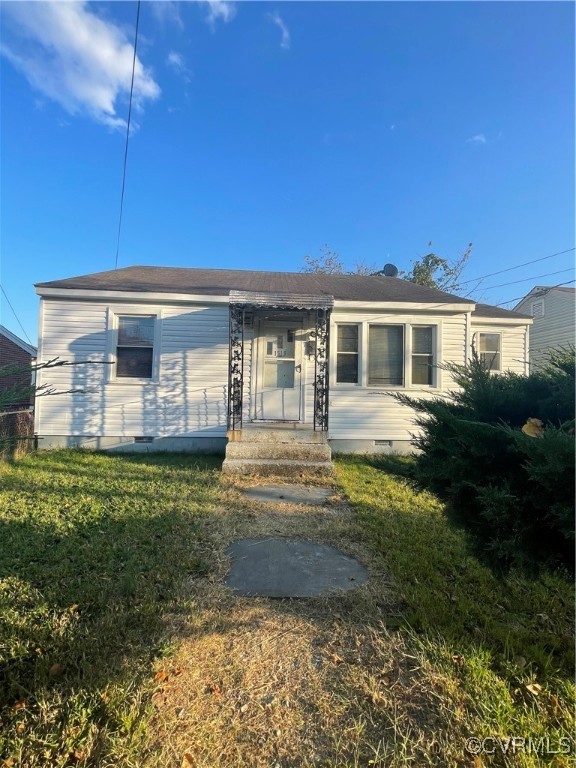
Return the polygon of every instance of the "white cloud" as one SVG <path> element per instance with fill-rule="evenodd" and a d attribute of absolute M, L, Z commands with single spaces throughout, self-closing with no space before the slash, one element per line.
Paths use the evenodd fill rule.
<path fill-rule="evenodd" d="M 172 23 L 176 25 L 180 30 L 184 30 L 184 23 L 181 17 L 180 12 L 179 3 L 172 0 L 152 0 L 150 3 L 150 7 L 155 18 L 160 24 L 165 25 Z"/>
<path fill-rule="evenodd" d="M 227 23 L 236 15 L 236 10 L 235 3 L 228 0 L 199 0 L 203 5 L 207 6 L 208 13 L 206 19 L 213 30 L 217 21 L 221 20 Z"/>
<path fill-rule="evenodd" d="M 125 120 L 117 115 L 116 102 L 119 96 L 128 94 L 130 90 L 133 58 L 133 41 L 129 41 L 124 31 L 110 21 L 102 19 L 89 10 L 84 0 L 73 2 L 15 2 L 3 3 L 3 38 L 0 51 L 27 79 L 31 86 L 45 96 L 60 104 L 71 115 L 84 114 L 101 123 L 114 128 L 126 127 Z M 136 108 L 141 108 L 145 100 L 158 98 L 160 88 L 137 56 L 135 64 L 133 103 Z"/>
<path fill-rule="evenodd" d="M 274 24 L 279 27 L 282 33 L 281 43 L 281 47 L 285 49 L 290 49 L 290 33 L 286 25 L 279 14 L 276 12 L 269 14 L 269 17 Z"/>
<path fill-rule="evenodd" d="M 191 73 L 187 66 L 183 55 L 176 51 L 170 51 L 166 60 L 167 65 L 177 74 L 179 75 L 187 82 L 191 82 Z"/>
<path fill-rule="evenodd" d="M 486 144 L 487 142 L 486 136 L 482 133 L 480 134 L 474 135 L 473 137 L 466 139 L 467 143 L 482 144 Z"/>

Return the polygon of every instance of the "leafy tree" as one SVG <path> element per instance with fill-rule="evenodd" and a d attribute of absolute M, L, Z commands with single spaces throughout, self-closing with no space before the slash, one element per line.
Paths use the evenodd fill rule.
<path fill-rule="evenodd" d="M 438 289 L 450 293 L 461 293 L 461 279 L 462 273 L 470 257 L 473 243 L 469 243 L 468 247 L 462 255 L 452 262 L 432 252 L 425 255 L 420 259 L 413 262 L 411 270 L 407 272 L 400 272 L 400 277 L 406 280 L 420 285 Z M 433 246 L 430 241 L 429 247 Z"/>
<path fill-rule="evenodd" d="M 338 274 L 345 274 L 344 265 L 339 255 L 333 251 L 325 244 L 321 250 L 321 255 L 315 258 L 308 254 L 304 258 L 304 265 L 301 271 L 307 273 Z"/>
<path fill-rule="evenodd" d="M 461 289 L 460 278 L 470 256 L 472 248 L 471 242 L 464 253 L 454 261 L 450 262 L 444 258 L 432 252 L 413 262 L 410 271 L 399 271 L 399 277 L 410 282 L 452 293 L 458 293 Z M 320 257 L 305 256 L 302 271 L 308 273 L 375 275 L 384 275 L 383 270 L 377 270 L 374 264 L 367 264 L 362 261 L 356 262 L 352 270 L 346 270 L 339 254 L 332 250 L 325 244 L 321 250 Z"/>

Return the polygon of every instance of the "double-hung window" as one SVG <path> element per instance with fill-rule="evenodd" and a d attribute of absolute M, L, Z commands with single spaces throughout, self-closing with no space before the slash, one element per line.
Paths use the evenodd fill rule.
<path fill-rule="evenodd" d="M 478 333 L 478 354 L 481 362 L 485 369 L 489 371 L 501 371 L 501 335 L 496 333 Z"/>
<path fill-rule="evenodd" d="M 359 325 L 337 325 L 337 346 L 336 377 L 337 383 L 351 383 L 355 384 L 359 383 Z"/>
<path fill-rule="evenodd" d="M 117 315 L 116 377 L 118 379 L 152 380 L 153 376 L 155 324 L 156 316 L 134 315 Z"/>
<path fill-rule="evenodd" d="M 433 386 L 434 380 L 434 330 L 433 326 L 412 326 L 412 353 L 411 357 L 412 369 L 412 384 L 416 385 Z"/>

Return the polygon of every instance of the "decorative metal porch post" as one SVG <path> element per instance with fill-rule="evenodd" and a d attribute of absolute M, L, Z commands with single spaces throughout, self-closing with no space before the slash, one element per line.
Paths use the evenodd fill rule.
<path fill-rule="evenodd" d="M 329 351 L 330 309 L 324 308 L 317 308 L 316 313 L 315 342 L 315 368 L 314 391 L 314 430 L 323 431 L 328 431 L 329 381 Z"/>
<path fill-rule="evenodd" d="M 229 308 L 229 361 L 228 384 L 228 407 L 227 422 L 228 430 L 242 430 L 243 392 L 243 371 L 244 331 L 244 308 L 240 306 L 231 304 Z"/>

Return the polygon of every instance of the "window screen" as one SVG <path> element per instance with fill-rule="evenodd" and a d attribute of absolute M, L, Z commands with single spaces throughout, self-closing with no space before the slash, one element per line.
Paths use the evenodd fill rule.
<path fill-rule="evenodd" d="M 404 368 L 404 331 L 403 326 L 370 325 L 369 329 L 368 352 L 368 386 L 402 386 L 404 382 L 403 372 Z"/>

